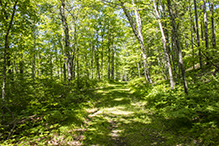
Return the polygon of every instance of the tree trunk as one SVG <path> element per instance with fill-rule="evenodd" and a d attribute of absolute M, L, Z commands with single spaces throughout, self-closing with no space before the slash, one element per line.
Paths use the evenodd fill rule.
<path fill-rule="evenodd" d="M 71 67 L 72 74 L 72 78 L 75 79 L 75 70 L 76 62 L 75 64 L 76 60 L 75 57 L 76 59 L 75 55 L 76 57 L 76 52 L 78 48 L 77 43 L 77 28 L 76 19 L 77 18 L 73 17 L 75 22 L 74 25 L 74 48 L 72 60 L 72 69 Z"/>
<path fill-rule="evenodd" d="M 35 81 L 35 75 L 36 61 L 36 34 L 37 36 L 36 32 L 36 28 L 35 27 L 34 36 L 34 43 L 33 54 L 32 67 L 32 76 L 33 84 Z"/>
<path fill-rule="evenodd" d="M 140 41 L 141 47 L 143 51 L 143 55 L 144 63 L 146 78 L 149 82 L 149 83 L 153 83 L 152 82 L 150 75 L 149 69 L 148 66 L 149 68 L 147 61 L 147 56 L 144 44 L 144 38 L 143 40 L 142 30 L 141 19 L 139 14 L 137 10 L 137 8 L 135 8 L 135 12 L 135 15 L 138 29 L 138 33 Z M 135 5 L 134 0 L 132 0 L 132 3 L 134 7 L 136 6 Z"/>
<path fill-rule="evenodd" d="M 200 42 L 199 31 L 198 18 L 197 11 L 196 0 L 194 0 L 195 13 L 196 27 L 196 34 L 198 47 L 200 47 Z M 202 70 L 202 63 L 201 50 L 202 49 L 198 48 L 199 52 L 198 55 L 199 53 L 199 61 L 200 67 Z"/>
<path fill-rule="evenodd" d="M 114 45 L 113 44 L 114 38 L 113 36 L 112 43 L 112 47 L 111 56 L 112 60 L 111 67 L 111 78 L 113 81 L 114 77 Z"/>
<path fill-rule="evenodd" d="M 91 46 L 91 79 L 93 79 L 93 56 L 94 50 L 94 46 Z"/>
<path fill-rule="evenodd" d="M 103 34 L 102 37 L 102 45 L 101 58 L 101 80 L 103 77 L 103 47 L 104 49 L 103 44 Z"/>
<path fill-rule="evenodd" d="M 66 62 L 63 62 L 63 69 L 64 77 L 64 81 L 68 80 L 67 79 L 66 70 Z"/>
<path fill-rule="evenodd" d="M 210 4 L 211 21 L 212 27 L 211 25 L 212 29 L 212 45 L 215 50 L 216 48 L 216 40 L 215 31 L 214 18 L 214 5 L 212 1 Z"/>
<path fill-rule="evenodd" d="M 110 80 L 110 63 L 111 61 L 110 61 L 111 57 L 110 56 L 111 53 L 110 53 L 111 52 L 110 46 L 111 46 L 111 43 L 110 42 L 111 33 L 110 32 L 108 33 L 108 78 Z M 109 30 L 108 30 L 109 31 Z"/>
<path fill-rule="evenodd" d="M 102 36 L 102 43 L 101 47 L 102 45 L 101 58 L 101 80 L 103 77 L 103 61 L 104 51 L 104 47 L 103 43 L 104 39 L 105 28 L 105 24 L 104 27 L 104 29 L 103 27 L 101 38 Z"/>
<path fill-rule="evenodd" d="M 97 37 L 96 38 L 96 54 L 95 52 L 96 60 L 96 65 L 97 69 L 96 67 L 97 72 L 97 76 L 100 81 L 100 77 L 99 66 L 99 47 L 98 49 L 99 43 L 99 42 L 98 38 L 99 40 L 98 35 L 98 30 L 96 33 Z"/>
<path fill-rule="evenodd" d="M 59 63 L 58 56 L 58 50 L 56 46 L 55 49 L 55 58 L 57 67 L 57 71 L 58 79 L 60 79 L 60 75 L 59 77 L 60 71 L 59 66 L 58 61 Z"/>
<path fill-rule="evenodd" d="M 137 60 L 137 67 L 138 73 L 138 77 L 141 78 L 141 74 L 140 69 L 139 60 Z M 136 53 L 138 53 L 138 49 L 136 47 Z M 140 59 L 140 54 L 139 57 Z"/>
<path fill-rule="evenodd" d="M 71 65 L 72 63 L 71 55 L 70 46 L 69 34 L 69 30 L 67 20 L 65 14 L 65 0 L 61 0 L 61 4 L 60 11 L 61 16 L 62 24 L 64 28 L 65 38 L 65 51 L 67 58 L 67 67 L 68 81 L 70 82 L 72 79 Z"/>
<path fill-rule="evenodd" d="M 175 85 L 172 73 L 172 69 L 171 67 L 169 55 L 167 51 L 166 39 L 163 28 L 162 24 L 160 20 L 160 16 L 157 10 L 157 6 L 156 5 L 155 0 L 153 0 L 154 6 L 155 11 L 157 16 L 160 29 L 162 37 L 162 41 L 164 49 L 165 61 L 165 66 L 168 66 L 169 76 L 170 80 L 170 84 L 172 91 L 174 88 L 174 83 Z"/>
<path fill-rule="evenodd" d="M 194 42 L 194 33 L 196 32 L 195 27 L 194 20 L 193 19 L 191 9 L 192 11 L 192 7 L 190 5 L 190 9 L 188 10 L 190 10 L 189 14 L 190 14 L 191 30 L 191 39 L 192 45 L 191 43 L 192 47 L 192 54 L 193 62 L 192 60 L 193 70 L 193 78 L 195 82 L 195 59 L 194 61 L 195 57 Z"/>
<path fill-rule="evenodd" d="M 182 54 L 179 41 L 178 37 L 176 24 L 175 20 L 175 16 L 174 18 L 172 8 L 170 0 L 167 0 L 169 13 L 170 17 L 171 17 L 173 30 L 173 35 L 175 42 L 176 45 L 178 50 L 179 61 L 180 65 L 183 78 L 184 90 L 184 91 L 188 96 L 188 89 L 187 84 L 185 71 L 183 61 Z"/>
<path fill-rule="evenodd" d="M 85 58 L 86 66 L 85 71 L 86 69 L 86 75 L 89 79 L 89 72 L 88 67 L 87 54 L 85 52 Z"/>
<path fill-rule="evenodd" d="M 117 52 L 116 46 L 115 45 L 114 52 L 115 50 L 114 55 L 115 67 L 115 71 L 114 80 L 117 80 L 117 56 L 116 52 Z"/>
<path fill-rule="evenodd" d="M 205 34 L 205 44 L 206 50 L 209 50 L 208 33 L 208 23 L 207 19 L 206 4 L 206 0 L 203 0 L 203 6 L 204 20 Z M 209 64 L 209 60 L 207 57 L 207 64 Z"/>
<path fill-rule="evenodd" d="M 6 89 L 6 65 L 7 61 L 10 61 L 10 57 L 11 56 L 7 56 L 8 54 L 7 50 L 9 49 L 9 44 L 8 40 L 11 28 L 12 28 L 13 20 L 15 15 L 17 3 L 18 3 L 18 0 L 16 0 L 13 7 L 13 13 L 12 11 L 11 19 L 8 26 L 7 30 L 5 30 L 5 35 L 4 50 L 4 54 L 3 69 L 3 77 L 2 92 L 2 98 L 3 106 L 5 106 L 5 101 L 6 93 L 5 95 L 6 91 L 5 93 Z M 8 62 L 9 67 L 8 65 L 8 67 L 10 68 L 10 63 L 11 62 Z M 11 69 L 8 70 L 9 75 L 11 71 L 10 71 Z M 2 109 L 2 114 L 4 114 L 3 111 Z M 9 60 L 7 60 L 8 58 Z"/>
<path fill-rule="evenodd" d="M 61 80 L 64 75 L 64 80 L 65 82 L 67 78 L 66 75 L 66 67 L 65 62 L 66 64 L 66 59 L 63 59 L 63 61 L 60 57 L 60 64 L 61 76 Z M 61 48 L 61 52 L 63 55 L 64 57 L 65 55 L 65 51 L 63 50 L 65 50 L 63 45 L 62 42 L 63 38 L 61 38 L 60 37 L 59 42 Z"/>
<path fill-rule="evenodd" d="M 77 56 L 76 55 L 77 60 L 76 58 L 77 62 L 76 60 L 77 66 L 77 84 L 79 89 L 80 80 L 80 76 L 79 69 L 80 71 L 79 60 L 79 47 L 77 47 L 77 54 L 76 52 Z"/>
<path fill-rule="evenodd" d="M 120 0 L 119 0 L 122 8 L 129 22 L 129 24 L 130 24 L 134 34 L 137 38 L 140 44 L 141 44 L 141 48 L 143 56 L 144 70 L 146 81 L 147 79 L 149 83 L 152 83 L 152 80 L 151 79 L 147 61 L 147 56 L 144 44 L 142 32 L 141 27 L 141 21 L 140 16 L 137 11 L 137 9 L 135 9 L 136 20 L 137 20 L 138 31 L 137 31 L 135 22 L 130 14 L 124 5 L 124 3 Z M 133 0 L 133 5 L 135 6 L 134 2 Z"/>

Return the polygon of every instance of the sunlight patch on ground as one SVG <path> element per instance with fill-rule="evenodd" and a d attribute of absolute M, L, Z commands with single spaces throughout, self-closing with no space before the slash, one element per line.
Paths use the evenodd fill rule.
<path fill-rule="evenodd" d="M 127 111 L 126 112 L 125 107 L 121 106 L 116 106 L 118 107 L 109 108 L 105 108 L 101 109 L 93 114 L 90 114 L 89 117 L 91 117 L 103 115 L 107 114 L 120 115 L 129 115 L 134 113 L 135 112 Z"/>
<path fill-rule="evenodd" d="M 121 91 L 125 93 L 125 92 L 128 93 L 126 92 L 131 90 L 130 89 L 126 89 L 116 88 L 115 89 L 111 89 L 107 91 L 110 92 L 112 92 L 119 91 L 117 92 Z"/>
<path fill-rule="evenodd" d="M 130 89 L 128 88 L 118 88 L 120 89 L 117 88 L 112 90 L 121 91 L 130 91 Z"/>
<path fill-rule="evenodd" d="M 151 118 L 147 117 L 149 116 L 141 115 L 143 116 L 133 118 L 131 121 L 136 122 L 138 122 L 146 124 L 150 124 L 151 122 Z"/>
<path fill-rule="evenodd" d="M 146 105 L 147 104 L 146 100 L 145 102 L 141 101 L 139 102 L 132 102 L 131 105 L 141 107 Z"/>
<path fill-rule="evenodd" d="M 125 107 L 121 106 L 116 106 L 118 107 L 109 108 L 105 108 L 103 109 L 103 113 L 109 114 L 120 115 L 129 115 L 135 113 L 133 112 L 124 110 Z"/>
<path fill-rule="evenodd" d="M 121 130 L 116 129 L 112 130 L 112 131 L 110 135 L 113 137 L 119 137 L 119 135 L 117 135 L 123 131 Z"/>
<path fill-rule="evenodd" d="M 95 91 L 98 93 L 108 93 L 108 91 L 100 90 Z"/>
<path fill-rule="evenodd" d="M 86 111 L 88 113 L 94 113 L 99 109 L 97 108 L 87 108 Z"/>
<path fill-rule="evenodd" d="M 125 119 L 127 118 L 121 118 L 121 117 L 116 121 L 120 122 L 122 122 L 117 124 L 120 125 L 122 124 L 120 123 L 127 124 L 129 124 L 133 121 L 129 120 Z"/>
<path fill-rule="evenodd" d="M 114 101 L 121 101 L 125 98 L 115 98 Z"/>

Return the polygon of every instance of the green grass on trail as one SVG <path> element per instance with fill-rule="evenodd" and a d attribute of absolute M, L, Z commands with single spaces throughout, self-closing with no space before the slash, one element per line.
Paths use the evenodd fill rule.
<path fill-rule="evenodd" d="M 183 133 L 174 125 L 181 122 L 172 122 L 155 114 L 153 110 L 148 108 L 146 102 L 141 95 L 129 89 L 128 85 L 124 82 L 116 82 L 114 83 L 105 83 L 102 88 L 101 84 L 98 88 L 88 91 L 89 97 L 84 101 L 77 105 L 78 98 L 81 95 L 75 96 L 72 92 L 68 97 L 64 99 L 61 107 L 66 109 L 60 112 L 60 107 L 51 114 L 56 114 L 53 119 L 49 120 L 38 119 L 43 123 L 31 127 L 38 131 L 36 134 L 26 133 L 21 140 L 16 143 L 12 141 L 5 142 L 6 146 L 12 143 L 18 145 L 43 145 L 76 146 L 84 145 L 85 146 L 154 146 L 174 146 L 195 145 L 189 136 L 185 134 L 186 126 Z M 77 100 L 72 100 L 72 98 L 76 98 Z M 56 124 L 50 124 L 54 122 Z M 75 107 L 75 105 L 79 106 Z"/>
<path fill-rule="evenodd" d="M 110 84 L 105 87 L 101 89 L 96 89 L 96 102 L 93 107 L 86 110 L 89 114 L 86 129 L 83 135 L 82 145 L 90 145 L 101 146 L 105 145 L 114 146 L 136 146 L 167 145 L 177 145 L 181 143 L 184 138 L 179 136 L 174 136 L 171 131 L 165 131 L 167 130 L 165 125 L 160 118 L 156 117 L 147 107 L 146 102 L 135 96 L 124 83 L 113 83 L 115 84 Z"/>

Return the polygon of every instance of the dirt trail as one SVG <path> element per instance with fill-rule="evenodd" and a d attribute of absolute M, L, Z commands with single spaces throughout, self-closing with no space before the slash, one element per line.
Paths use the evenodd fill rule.
<path fill-rule="evenodd" d="M 116 84 L 111 84 L 105 88 L 96 90 L 98 99 L 95 105 L 92 109 L 87 109 L 90 113 L 88 117 L 89 117 L 89 121 L 87 124 L 87 129 L 84 134 L 83 145 L 87 145 L 100 146 L 104 145 L 115 146 L 143 145 L 151 145 L 154 137 L 156 135 L 155 139 L 156 143 L 153 144 L 156 145 L 161 144 L 162 138 L 158 136 L 156 131 L 149 125 L 151 122 L 151 118 L 148 116 L 151 115 L 149 110 L 145 109 L 146 103 L 142 101 L 138 101 L 134 94 L 132 94 L 128 87 L 124 83 Z"/>

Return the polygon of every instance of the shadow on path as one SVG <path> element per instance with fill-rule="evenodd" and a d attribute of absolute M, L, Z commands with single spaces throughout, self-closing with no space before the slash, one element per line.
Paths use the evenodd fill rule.
<path fill-rule="evenodd" d="M 159 129 L 156 127 L 162 126 L 158 119 L 154 119 L 151 112 L 145 108 L 146 102 L 140 100 L 133 94 L 129 90 L 125 83 L 114 83 L 102 89 L 99 89 L 95 92 L 97 93 L 95 98 L 97 97 L 95 105 L 92 109 L 88 109 L 89 115 L 89 121 L 87 124 L 87 129 L 84 134 L 83 145 L 88 145 L 101 146 L 105 145 L 114 146 L 139 146 L 143 145 L 147 146 L 154 145 L 164 145 L 165 140 L 163 136 L 159 133 Z"/>

